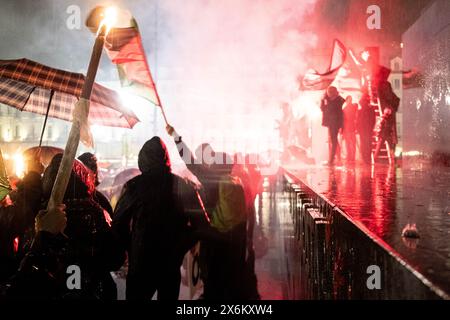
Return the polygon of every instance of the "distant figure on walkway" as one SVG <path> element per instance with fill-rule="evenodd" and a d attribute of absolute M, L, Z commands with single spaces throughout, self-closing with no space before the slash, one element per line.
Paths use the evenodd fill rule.
<path fill-rule="evenodd" d="M 370 103 L 370 98 L 366 89 L 361 99 L 360 98 L 360 103 L 361 109 L 357 111 L 356 128 L 359 134 L 360 138 L 360 150 L 362 159 L 365 164 L 371 164 L 371 160 L 372 144 L 374 132 L 375 120 L 376 120 L 375 111 L 374 107 Z"/>
<path fill-rule="evenodd" d="M 343 108 L 344 118 L 343 138 L 345 142 L 346 152 L 346 161 L 349 163 L 354 163 L 355 159 L 356 141 L 356 115 L 358 108 L 357 104 L 353 103 L 351 96 L 347 96 L 346 101 Z"/>
<path fill-rule="evenodd" d="M 322 126 L 328 127 L 329 139 L 329 159 L 328 164 L 333 166 L 335 158 L 337 152 L 339 148 L 338 136 L 339 132 L 343 127 L 343 114 L 342 107 L 345 100 L 340 96 L 336 87 L 330 86 L 327 90 L 324 98 L 322 99 L 320 108 L 321 108 L 323 115 L 322 122 Z"/>
<path fill-rule="evenodd" d="M 380 82 L 378 86 L 378 94 L 383 114 L 381 120 L 379 129 L 377 133 L 378 140 L 376 149 L 374 155 L 374 160 L 375 162 L 378 158 L 379 153 L 384 143 L 388 142 L 389 149 L 389 153 L 390 161 L 393 162 L 395 158 L 395 148 L 398 141 L 396 127 L 396 116 L 395 116 L 399 106 L 400 100 L 395 94 L 392 89 L 391 83 L 384 79 Z"/>

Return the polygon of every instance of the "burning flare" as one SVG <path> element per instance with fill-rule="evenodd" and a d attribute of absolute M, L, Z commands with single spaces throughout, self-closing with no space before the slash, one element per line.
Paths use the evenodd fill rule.
<path fill-rule="evenodd" d="M 106 7 L 101 15 L 102 19 L 100 22 L 97 32 L 97 37 L 100 34 L 104 26 L 106 27 L 104 36 L 105 35 L 106 36 L 114 25 L 117 23 L 118 11 L 116 7 Z"/>

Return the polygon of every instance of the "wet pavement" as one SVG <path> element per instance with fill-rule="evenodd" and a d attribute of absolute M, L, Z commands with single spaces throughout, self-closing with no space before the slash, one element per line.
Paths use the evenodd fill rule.
<path fill-rule="evenodd" d="M 355 221 L 361 223 L 371 232 L 383 240 L 392 248 L 409 264 L 446 293 L 450 292 L 450 168 L 433 166 L 424 161 L 404 161 L 401 166 L 393 167 L 387 165 L 342 167 L 304 167 L 292 165 L 286 168 L 316 192 L 322 195 L 341 209 Z M 407 224 L 415 224 L 419 234 L 420 239 L 405 239 L 401 234 Z M 277 207 L 284 207 L 281 203 Z"/>
<path fill-rule="evenodd" d="M 255 265 L 255 271 L 257 278 L 257 285 L 258 291 L 262 300 L 277 300 L 292 299 L 292 295 L 289 291 L 288 281 L 289 275 L 295 272 L 289 264 L 289 262 L 296 262 L 296 250 L 288 245 L 294 235 L 292 220 L 290 213 L 289 201 L 280 193 L 263 192 L 261 196 L 256 202 L 256 219 L 254 235 Z"/>

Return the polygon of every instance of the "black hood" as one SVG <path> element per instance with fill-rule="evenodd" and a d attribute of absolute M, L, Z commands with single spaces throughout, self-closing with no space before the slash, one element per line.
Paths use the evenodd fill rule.
<path fill-rule="evenodd" d="M 79 198 L 92 197 L 95 187 L 95 178 L 92 172 L 79 160 L 75 159 L 73 165 L 71 174 L 64 198 L 66 199 L 71 198 Z M 54 156 L 49 165 L 44 172 L 42 181 L 44 196 L 47 200 L 50 196 L 62 158 L 62 154 L 58 154 Z"/>
<path fill-rule="evenodd" d="M 144 144 L 138 155 L 138 167 L 142 173 L 171 173 L 171 167 L 169 155 L 165 144 L 160 138 L 155 136 Z"/>

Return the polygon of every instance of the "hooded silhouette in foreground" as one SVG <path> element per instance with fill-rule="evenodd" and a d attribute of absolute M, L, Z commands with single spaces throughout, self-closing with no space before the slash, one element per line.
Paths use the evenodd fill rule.
<path fill-rule="evenodd" d="M 184 256 L 197 240 L 192 225 L 196 225 L 195 220 L 203 217 L 204 213 L 195 192 L 194 188 L 179 177 L 171 173 L 171 166 L 169 156 L 165 145 L 159 137 L 155 137 L 147 141 L 139 152 L 138 165 L 142 174 L 132 179 L 126 183 L 115 210 L 113 222 L 113 229 L 120 239 L 122 244 L 128 253 L 128 271 L 126 287 L 126 299 L 151 299 L 156 290 L 159 300 L 178 300 L 181 276 L 180 269 Z"/>

